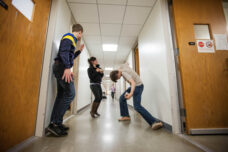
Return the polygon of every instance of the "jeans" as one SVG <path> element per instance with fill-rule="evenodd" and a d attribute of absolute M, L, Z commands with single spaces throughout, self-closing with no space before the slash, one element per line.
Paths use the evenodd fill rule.
<path fill-rule="evenodd" d="M 100 84 L 92 84 L 94 85 L 90 85 L 90 87 L 95 97 L 94 102 L 99 102 L 100 103 L 102 99 L 102 89 Z"/>
<path fill-rule="evenodd" d="M 74 83 L 72 82 L 68 83 L 64 81 L 66 80 L 62 80 L 62 76 L 64 72 L 64 65 L 61 63 L 57 63 L 59 64 L 54 64 L 53 69 L 53 71 L 57 81 L 57 94 L 52 112 L 51 119 L 51 123 L 54 123 L 58 125 L 61 125 L 63 121 L 63 117 L 65 113 L 69 107 L 75 96 L 75 92 Z"/>
<path fill-rule="evenodd" d="M 156 120 L 141 104 L 141 97 L 144 87 L 144 85 L 139 85 L 141 86 L 136 86 L 135 90 L 133 94 L 133 99 L 134 109 L 145 119 L 147 123 L 151 126 Z M 129 117 L 128 107 L 126 98 L 124 96 L 126 92 L 130 93 L 131 89 L 132 88 L 128 88 L 120 97 L 119 101 L 120 105 L 120 112 L 122 117 Z"/>

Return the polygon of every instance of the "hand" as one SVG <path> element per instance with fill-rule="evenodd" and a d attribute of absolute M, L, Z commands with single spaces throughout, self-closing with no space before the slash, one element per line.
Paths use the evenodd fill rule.
<path fill-rule="evenodd" d="M 132 96 L 132 94 L 127 93 L 124 95 L 126 99 L 130 99 Z"/>
<path fill-rule="evenodd" d="M 100 68 L 100 73 L 103 73 L 105 71 L 101 69 Z"/>
<path fill-rule="evenodd" d="M 64 73 L 62 77 L 62 80 L 64 80 L 65 78 L 65 82 L 69 83 L 73 81 L 72 76 L 72 74 L 71 69 L 66 69 L 65 68 Z"/>
<path fill-rule="evenodd" d="M 100 69 L 98 68 L 95 69 L 97 70 L 95 71 L 100 72 Z"/>
<path fill-rule="evenodd" d="M 80 45 L 79 51 L 80 50 L 82 52 L 84 48 L 84 44 Z"/>

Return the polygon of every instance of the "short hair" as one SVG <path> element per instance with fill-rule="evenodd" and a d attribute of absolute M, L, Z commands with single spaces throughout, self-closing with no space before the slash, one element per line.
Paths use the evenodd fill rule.
<path fill-rule="evenodd" d="M 110 73 L 110 77 L 113 82 L 117 82 L 118 76 L 119 71 L 117 70 L 115 70 Z"/>
<path fill-rule="evenodd" d="M 72 27 L 72 32 L 80 32 L 80 30 L 83 34 L 83 29 L 82 25 L 78 24 L 74 24 Z"/>

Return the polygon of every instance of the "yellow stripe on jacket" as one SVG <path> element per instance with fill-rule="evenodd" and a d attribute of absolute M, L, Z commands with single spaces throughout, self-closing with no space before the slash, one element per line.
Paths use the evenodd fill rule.
<path fill-rule="evenodd" d="M 73 37 L 69 35 L 66 35 L 66 36 L 61 39 L 63 40 L 64 39 L 68 39 L 72 41 L 73 46 L 76 48 L 76 44 Z"/>

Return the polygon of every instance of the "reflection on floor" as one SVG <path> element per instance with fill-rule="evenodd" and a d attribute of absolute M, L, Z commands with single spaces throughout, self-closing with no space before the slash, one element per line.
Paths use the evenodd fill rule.
<path fill-rule="evenodd" d="M 57 137 L 46 137 L 40 138 L 26 147 L 21 151 L 25 152 L 200 152 L 202 151 L 184 140 L 169 132 L 164 129 L 157 131 L 153 131 L 142 118 L 131 109 L 129 108 L 131 114 L 132 120 L 131 122 L 118 122 L 117 120 L 119 116 L 119 107 L 118 102 L 114 102 L 109 98 L 102 102 L 99 111 L 101 113 L 101 117 L 96 119 L 92 119 L 89 114 L 89 109 L 78 115 L 70 119 L 66 124 L 71 128 L 67 137 L 55 138 Z"/>
<path fill-rule="evenodd" d="M 201 145 L 204 146 L 211 151 L 216 152 L 228 152 L 228 135 L 203 135 L 199 136 L 188 136 L 192 141 L 196 142 Z"/>

